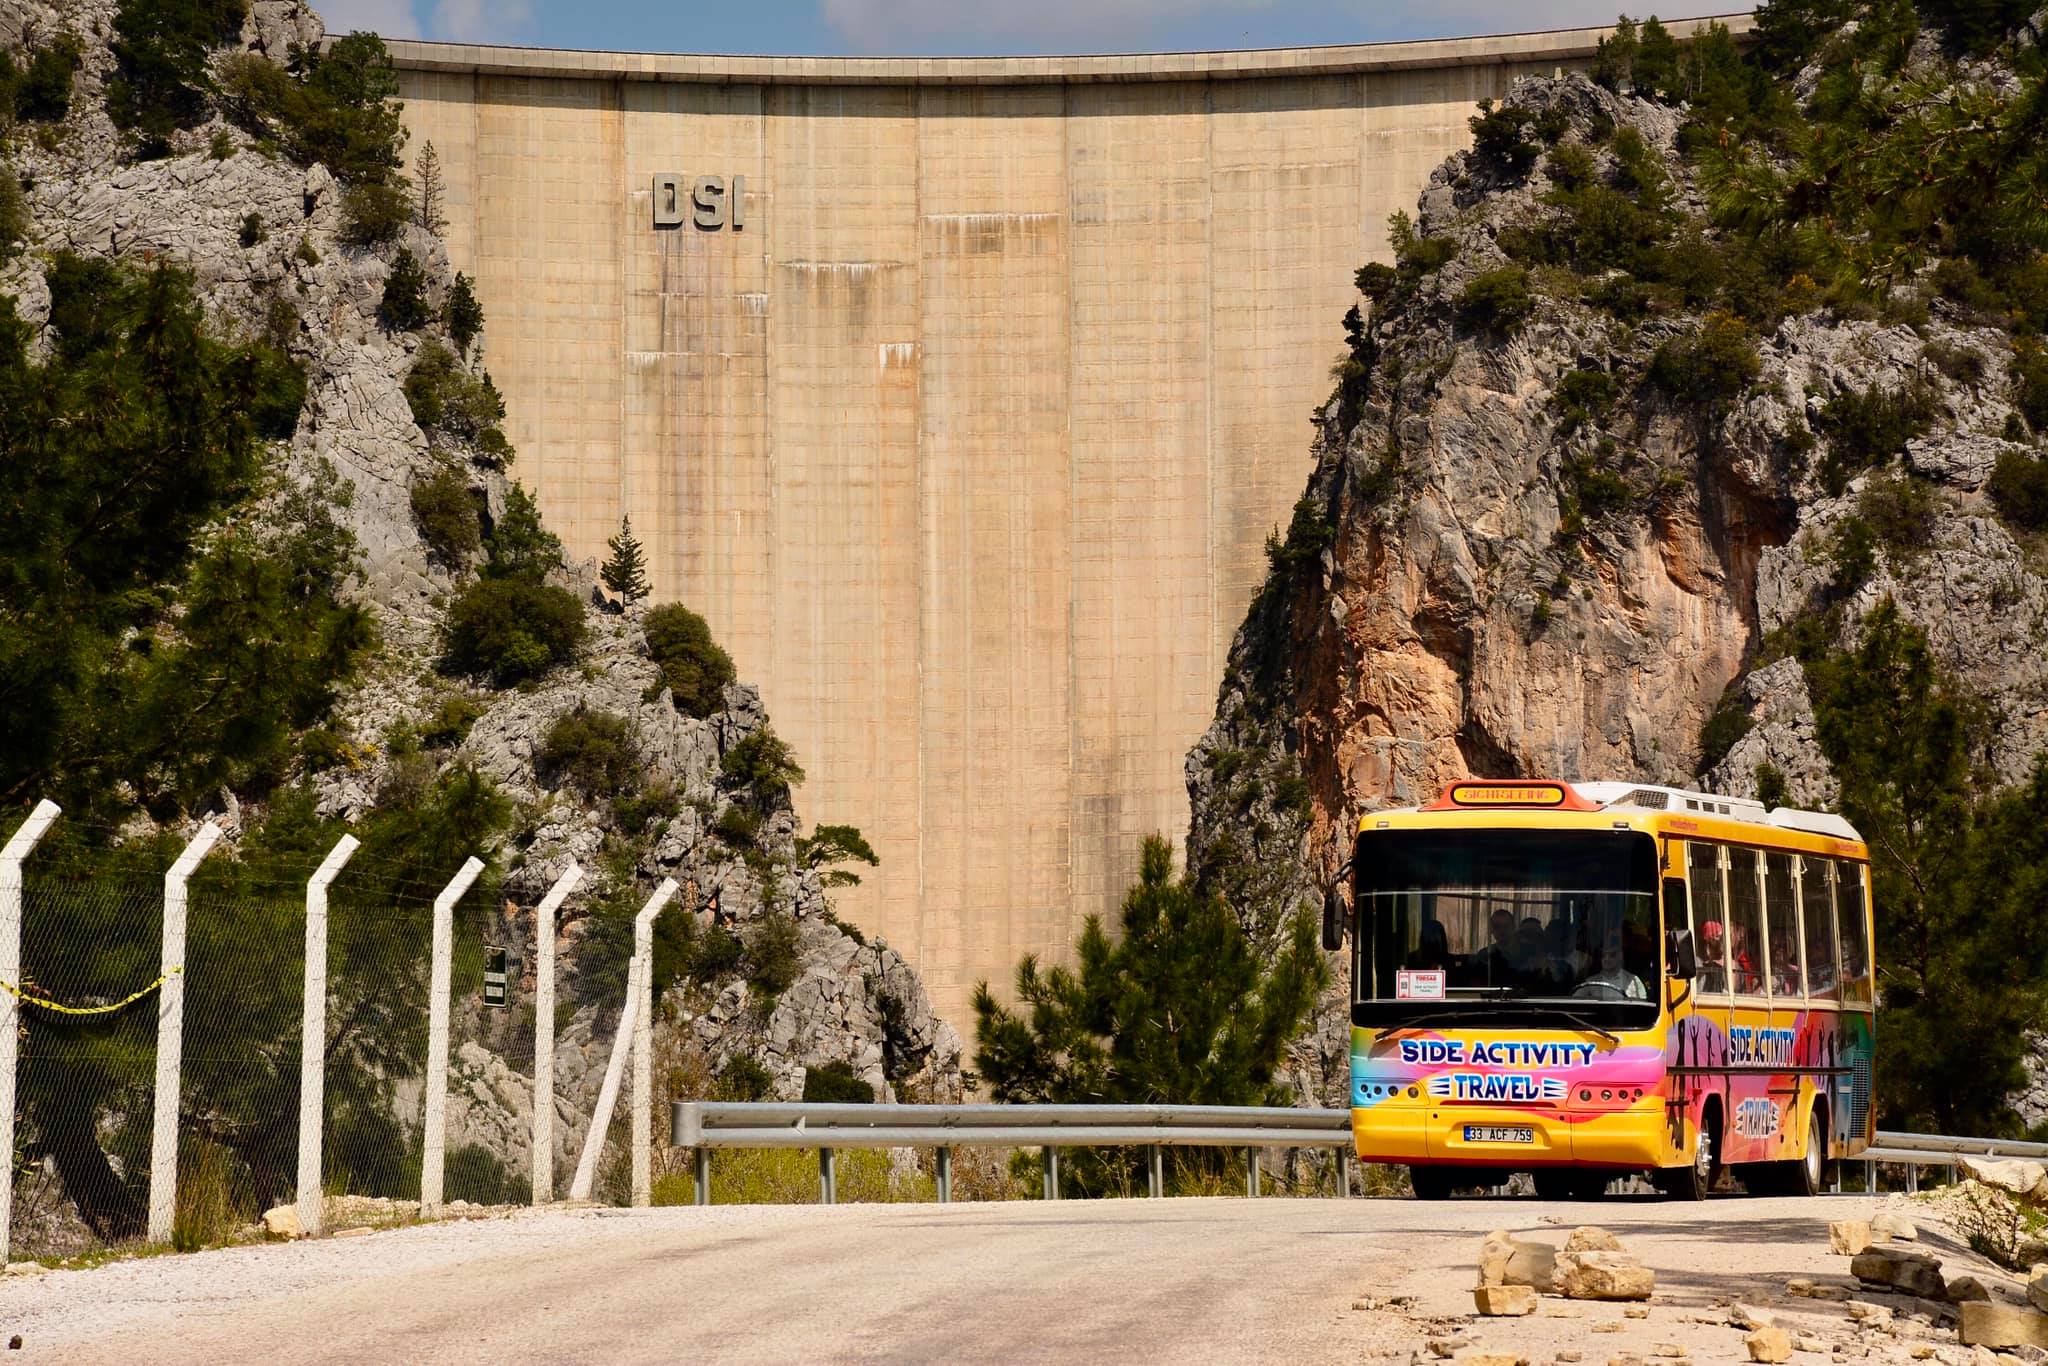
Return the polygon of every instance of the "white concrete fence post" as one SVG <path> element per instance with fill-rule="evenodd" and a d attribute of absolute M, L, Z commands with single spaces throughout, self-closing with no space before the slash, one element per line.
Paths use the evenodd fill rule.
<path fill-rule="evenodd" d="M 600 1091 L 570 1189 L 570 1198 L 575 1201 L 588 1201 L 591 1197 L 597 1163 L 614 1113 L 630 1039 L 633 1035 L 640 993 L 641 960 L 636 957 L 629 960 L 624 1003 Z"/>
<path fill-rule="evenodd" d="M 554 1186 L 553 1153 L 553 1064 L 556 1000 L 555 922 L 558 909 L 580 882 L 584 871 L 573 859 L 538 905 L 535 918 L 536 964 L 536 998 L 534 1092 L 531 1138 L 531 1203 L 536 1206 L 552 1202 Z"/>
<path fill-rule="evenodd" d="M 162 946 L 158 1033 L 156 1060 L 147 1237 L 152 1244 L 168 1243 L 174 1238 L 182 1064 L 182 1039 L 187 908 L 187 883 L 193 871 L 222 835 L 219 826 L 210 820 L 201 827 L 164 876 Z"/>
<path fill-rule="evenodd" d="M 24 861 L 61 812 L 59 805 L 44 798 L 0 849 L 0 982 L 19 989 Z M 11 1170 L 14 1149 L 16 1084 L 19 1037 L 19 1003 L 12 991 L 0 991 L 0 1154 L 7 1154 L 10 1175 L 0 1179 L 0 1266 L 7 1262 L 10 1246 L 12 1181 Z"/>
<path fill-rule="evenodd" d="M 323 1173 L 325 1037 L 327 983 L 328 889 L 360 845 L 354 836 L 344 834 L 307 882 L 302 1017 L 302 1039 L 296 1207 L 303 1235 L 313 1237 L 324 1232 Z"/>
<path fill-rule="evenodd" d="M 438 1213 L 443 1202 L 447 1075 L 451 1000 L 453 907 L 485 867 L 479 859 L 470 857 L 437 897 L 433 905 L 430 986 L 430 1015 L 423 1131 L 423 1163 L 421 1185 L 421 1213 L 424 1218 Z"/>
<path fill-rule="evenodd" d="M 635 956 L 640 960 L 639 997 L 633 1040 L 634 1085 L 631 1121 L 632 1205 L 638 1209 L 651 1206 L 652 1044 L 654 1005 L 652 998 L 653 923 L 663 908 L 680 890 L 676 880 L 666 877 L 636 916 L 634 930 Z"/>

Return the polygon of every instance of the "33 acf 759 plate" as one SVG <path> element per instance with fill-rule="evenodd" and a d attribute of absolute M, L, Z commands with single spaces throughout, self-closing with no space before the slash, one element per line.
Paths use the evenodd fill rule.
<path fill-rule="evenodd" d="M 1533 1128 L 1528 1126 L 1494 1126 L 1466 1125 L 1463 1130 L 1465 1142 L 1533 1143 L 1535 1139 Z"/>

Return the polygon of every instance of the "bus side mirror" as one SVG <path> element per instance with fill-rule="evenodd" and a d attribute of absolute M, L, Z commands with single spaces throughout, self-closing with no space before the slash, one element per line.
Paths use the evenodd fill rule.
<path fill-rule="evenodd" d="M 1322 918 L 1322 946 L 1325 951 L 1334 952 L 1343 948 L 1348 919 L 1347 909 L 1340 890 L 1341 879 L 1329 886 L 1324 900 Z"/>
<path fill-rule="evenodd" d="M 1696 976 L 1697 966 L 1691 932 L 1682 930 L 1667 931 L 1667 970 L 1670 977 L 1676 980 L 1691 980 Z"/>

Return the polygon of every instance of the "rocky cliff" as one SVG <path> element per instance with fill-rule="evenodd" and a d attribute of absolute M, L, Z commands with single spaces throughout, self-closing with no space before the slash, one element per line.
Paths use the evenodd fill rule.
<path fill-rule="evenodd" d="M 2001 456 L 2037 460 L 2015 373 L 2013 324 L 1950 296 L 1929 260 L 1847 300 L 1793 270 L 1759 302 L 1741 281 L 1766 250 L 1729 229 L 1703 180 L 1698 111 L 1681 99 L 1575 75 L 1523 81 L 1475 123 L 1476 146 L 1439 167 L 1411 220 L 1395 224 L 1395 262 L 1366 268 L 1333 396 L 1318 418 L 1313 474 L 1290 526 L 1269 544 L 1273 570 L 1234 645 L 1214 724 L 1188 759 L 1191 865 L 1235 892 L 1256 923 L 1319 893 L 1363 811 L 1427 800 L 1454 778 L 1520 775 L 1647 780 L 1826 807 L 1838 797 L 1792 640 L 1851 641 L 1869 608 L 1888 597 L 1922 630 L 1947 674 L 1986 705 L 1989 773 L 2013 782 L 2048 742 L 2048 593 L 2038 535 L 2014 525 L 1986 492 Z M 1345 1022 L 1334 999 L 1298 1059 L 1304 1092 L 1341 1104 Z M 1933 33 L 1921 36 L 1898 77 L 2010 84 L 1993 67 L 1958 67 Z M 1809 99 L 1824 69 L 1814 64 L 1791 85 Z"/>
<path fill-rule="evenodd" d="M 547 579 L 580 602 L 586 641 L 577 657 L 515 687 L 496 687 L 442 664 L 449 605 L 476 576 L 480 551 L 430 541 L 418 491 L 436 479 L 476 510 L 487 540 L 516 495 L 517 459 L 487 439 L 417 418 L 406 383 L 429 350 L 455 354 L 466 383 L 486 382 L 489 326 L 474 347 L 458 344 L 440 319 L 455 278 L 437 236 L 414 220 L 370 246 L 346 222 L 343 187 L 324 164 L 298 165 L 217 112 L 177 131 L 146 160 L 106 112 L 117 7 L 106 0 L 0 2 L 0 41 L 19 55 L 70 36 L 80 45 L 68 114 L 11 133 L 5 157 L 27 193 L 22 249 L 0 268 L 0 294 L 32 328 L 48 324 L 47 264 L 60 254 L 183 265 L 212 322 L 226 334 L 271 335 L 305 371 L 306 399 L 293 437 L 272 447 L 267 499 L 310 490 L 328 499 L 359 549 L 347 596 L 370 609 L 381 641 L 286 779 L 314 792 L 320 814 L 350 820 L 401 805 L 457 768 L 484 776 L 516 814 L 486 852 L 501 870 L 503 909 L 487 917 L 486 933 L 507 946 L 531 985 L 533 904 L 572 857 L 591 875 L 564 912 L 558 947 L 574 1014 L 563 1017 L 556 1068 L 562 1173 L 580 1148 L 616 1014 L 625 952 L 620 919 L 663 876 L 679 880 L 696 942 L 725 935 L 726 954 L 697 953 L 666 989 L 659 1038 L 678 1086 L 741 1070 L 748 1086 L 789 1098 L 802 1093 L 808 1068 L 830 1067 L 868 1084 L 878 1097 L 955 1095 L 960 1085 L 958 1037 L 934 1015 L 915 971 L 882 942 L 868 943 L 831 915 L 828 871 L 804 854 L 784 772 L 736 781 L 728 759 L 769 731 L 757 689 L 734 682 L 698 716 L 678 704 L 646 644 L 643 608 L 611 601 L 591 564 L 558 565 Z M 479 1143 L 515 1169 L 524 1162 L 531 1047 L 511 1025 L 531 1014 L 487 1015 L 471 1005 L 460 1026 L 449 1144 Z M 622 719 L 628 765 L 620 792 L 591 792 L 552 768 L 538 752 L 558 719 L 577 710 Z M 275 71 L 323 37 L 319 18 L 296 0 L 254 0 L 236 43 L 211 54 L 214 71 L 254 53 Z M 379 311 L 401 252 L 421 267 L 421 319 L 399 327 Z M 264 798 L 223 790 L 213 804 L 233 834 L 261 822 Z M 775 941 L 773 981 L 745 964 L 763 934 Z M 715 893 L 724 924 L 714 929 L 704 908 Z"/>

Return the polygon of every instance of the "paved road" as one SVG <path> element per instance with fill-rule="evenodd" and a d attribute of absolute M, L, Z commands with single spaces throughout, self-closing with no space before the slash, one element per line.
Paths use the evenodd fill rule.
<path fill-rule="evenodd" d="M 1502 1225 L 1561 1240 L 1563 1228 L 1595 1220 L 1615 1230 L 1660 1276 L 1654 1319 L 1590 1341 L 1602 1348 L 1630 1347 L 1638 1336 L 1693 1344 L 1696 1359 L 1739 1351 L 1731 1329 L 1699 1325 L 1717 1298 L 1781 1288 L 1784 1277 L 1845 1271 L 1827 1252 L 1825 1220 L 1868 1214 L 1874 1202 L 1843 1196 L 1815 1201 L 1723 1199 L 1695 1207 L 1642 1198 L 1560 1205 L 1529 1200 L 1448 1202 L 1201 1199 L 1045 1203 L 567 1211 L 409 1229 L 353 1239 L 164 1257 L 0 1282 L 0 1336 L 21 1333 L 27 1353 L 75 1361 L 484 1360 L 629 1361 L 1320 1361 L 1405 1360 L 1427 1334 L 1469 1310 L 1477 1235 Z M 1585 1338 L 1595 1319 L 1621 1320 L 1619 1307 L 1546 1301 L 1545 1318 L 1515 1321 L 1516 1345 L 1533 1353 Z"/>

